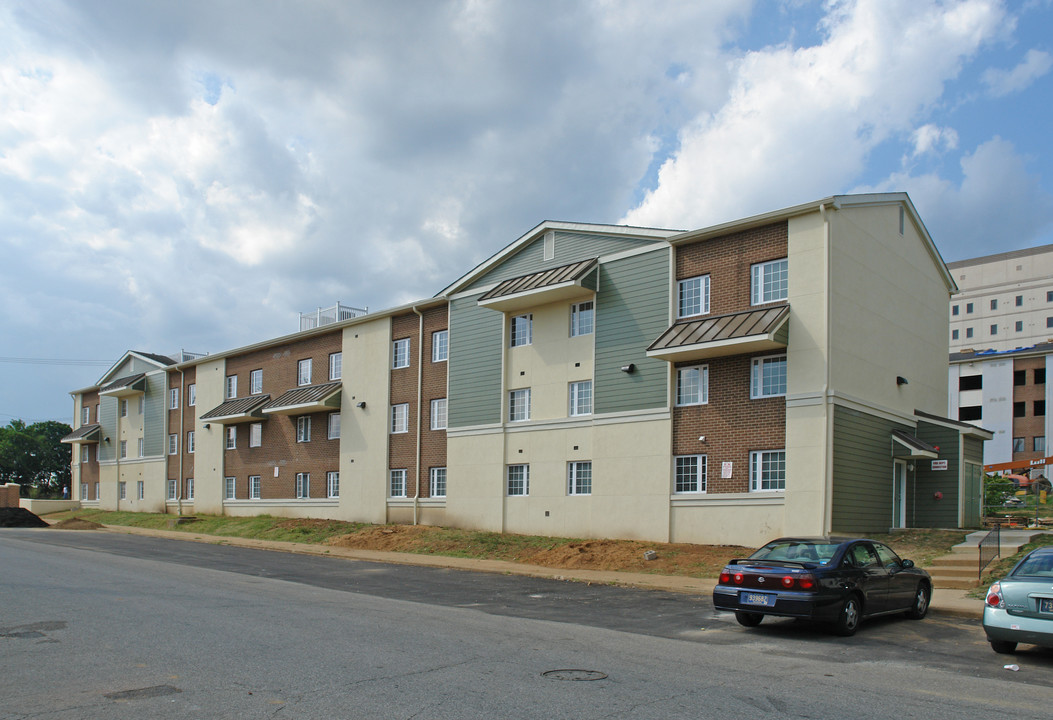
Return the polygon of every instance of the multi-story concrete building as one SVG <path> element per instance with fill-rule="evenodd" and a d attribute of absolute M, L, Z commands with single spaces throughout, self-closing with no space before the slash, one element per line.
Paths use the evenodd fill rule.
<path fill-rule="evenodd" d="M 336 322 L 229 352 L 142 367 L 144 353 L 130 353 L 95 386 L 74 392 L 79 424 L 71 437 L 81 502 L 111 508 L 132 466 L 108 453 L 82 463 L 83 447 L 141 433 L 149 438 L 136 505 L 120 500 L 122 508 L 236 514 L 267 513 L 376 522 L 414 522 L 552 535 L 752 544 L 786 533 L 875 532 L 893 527 L 970 525 L 977 523 L 982 443 L 991 433 L 946 417 L 947 301 L 955 285 L 909 199 L 902 194 L 840 196 L 692 232 L 553 222 L 542 223 L 426 301 Z M 97 396 L 143 400 L 144 428 L 110 413 L 82 418 Z"/>

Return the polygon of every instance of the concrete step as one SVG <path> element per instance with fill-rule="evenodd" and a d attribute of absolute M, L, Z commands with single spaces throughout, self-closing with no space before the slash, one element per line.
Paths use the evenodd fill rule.
<path fill-rule="evenodd" d="M 967 590 L 976 588 L 979 584 L 978 580 L 975 576 L 967 577 L 962 576 L 954 577 L 941 577 L 933 576 L 933 586 L 937 589 L 952 589 Z"/>

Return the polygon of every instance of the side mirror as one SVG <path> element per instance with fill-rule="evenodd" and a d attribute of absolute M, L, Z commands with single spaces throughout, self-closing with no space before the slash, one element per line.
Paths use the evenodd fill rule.
<path fill-rule="evenodd" d="M 915 565 L 913 561 L 905 558 L 902 562 L 902 569 L 908 569 L 913 568 Z"/>

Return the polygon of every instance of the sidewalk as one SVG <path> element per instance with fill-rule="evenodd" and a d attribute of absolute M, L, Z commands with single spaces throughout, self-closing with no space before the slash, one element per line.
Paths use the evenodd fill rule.
<path fill-rule="evenodd" d="M 643 573 L 553 568 L 496 560 L 488 560 L 345 548 L 321 545 L 206 535 L 174 530 L 160 530 L 120 526 L 105 526 L 103 531 L 132 534 L 319 556 L 340 557 L 353 560 L 443 568 L 609 585 L 627 586 L 690 594 L 709 595 L 717 581 L 713 578 L 655 575 Z M 933 613 L 966 618 L 981 619 L 983 611 L 983 600 L 966 597 L 965 590 L 936 589 L 930 608 Z"/>

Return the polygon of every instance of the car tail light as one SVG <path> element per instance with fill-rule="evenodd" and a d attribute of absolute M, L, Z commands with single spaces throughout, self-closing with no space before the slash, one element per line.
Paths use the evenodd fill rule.
<path fill-rule="evenodd" d="M 1001 591 L 1000 584 L 996 582 L 988 590 L 985 601 L 988 606 L 995 608 L 1005 608 L 1005 603 Z"/>
<path fill-rule="evenodd" d="M 728 584 L 731 580 L 731 573 L 726 569 L 720 573 L 719 580 L 720 584 Z"/>
<path fill-rule="evenodd" d="M 734 583 L 741 585 L 744 578 L 743 573 L 739 572 L 733 576 Z"/>
<path fill-rule="evenodd" d="M 806 590 L 810 590 L 815 588 L 815 580 L 813 576 L 807 574 L 798 575 L 797 581 L 800 588 Z"/>
<path fill-rule="evenodd" d="M 783 587 L 788 588 L 792 588 L 795 583 L 795 577 L 787 575 L 783 577 L 781 581 Z"/>

